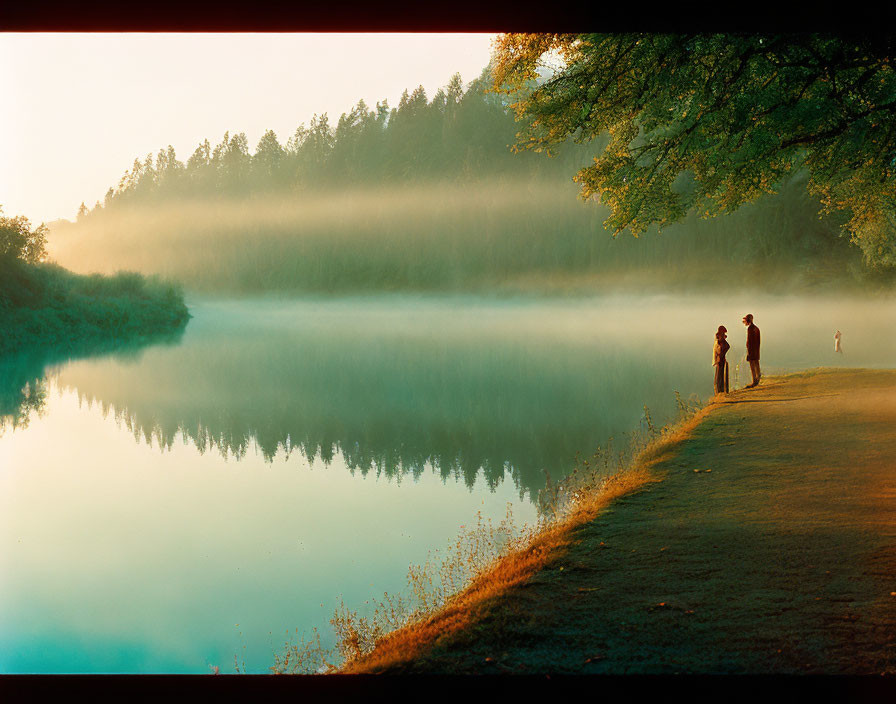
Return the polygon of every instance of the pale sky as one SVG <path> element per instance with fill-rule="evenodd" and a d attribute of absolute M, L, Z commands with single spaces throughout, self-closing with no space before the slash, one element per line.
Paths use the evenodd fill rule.
<path fill-rule="evenodd" d="M 477 77 L 488 61 L 494 34 L 26 34 L 0 33 L 0 202 L 5 216 L 24 214 L 35 224 L 63 217 L 72 220 L 82 200 L 92 207 L 138 158 L 172 144 L 183 162 L 204 138 L 216 145 L 226 131 L 247 133 L 251 152 L 266 129 L 273 129 L 283 145 L 301 122 L 307 125 L 314 113 L 328 113 L 332 125 L 362 97 L 370 107 L 385 97 L 395 107 L 403 90 L 423 85 L 429 98 L 458 71 L 465 84 Z"/>

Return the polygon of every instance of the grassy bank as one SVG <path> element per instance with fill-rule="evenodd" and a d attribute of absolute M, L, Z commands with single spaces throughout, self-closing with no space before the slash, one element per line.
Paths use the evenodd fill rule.
<path fill-rule="evenodd" d="M 427 653 L 445 643 L 476 638 L 482 623 L 494 606 L 514 590 L 522 588 L 569 547 L 577 527 L 592 521 L 620 497 L 639 491 L 662 478 L 655 468 L 671 455 L 678 446 L 713 408 L 712 404 L 698 411 L 691 409 L 678 422 L 660 430 L 651 429 L 648 435 L 632 442 L 641 448 L 631 456 L 611 448 L 600 449 L 588 460 L 581 461 L 574 473 L 563 483 L 547 489 L 542 499 L 550 505 L 546 520 L 504 547 L 497 558 L 484 564 L 465 589 L 445 600 L 443 607 L 381 637 L 368 652 L 349 653 L 341 672 L 353 674 L 402 671 L 417 659 L 425 659 Z"/>
<path fill-rule="evenodd" d="M 480 516 L 474 525 L 461 527 L 460 533 L 444 554 L 437 550 L 426 563 L 409 567 L 407 591 L 369 600 L 363 614 L 342 604 L 331 621 L 337 637 L 336 650 L 325 650 L 320 643 L 320 635 L 287 642 L 271 670 L 276 673 L 341 672 L 345 673 L 376 672 L 422 655 L 433 644 L 477 628 L 476 623 L 489 606 L 511 590 L 525 584 L 568 545 L 570 532 L 602 512 L 617 498 L 639 490 L 658 479 L 651 469 L 685 438 L 707 412 L 699 403 L 685 402 L 676 394 L 680 412 L 677 420 L 662 428 L 655 428 L 645 407 L 647 427 L 629 434 L 618 444 L 611 439 L 587 458 L 577 458 L 577 468 L 559 483 L 548 482 L 538 498 L 540 519 L 536 524 L 520 526 L 515 523 L 509 504 L 506 517 L 497 524 Z"/>
<path fill-rule="evenodd" d="M 27 264 L 17 260 L 0 258 L 0 356 L 15 353 L 29 347 L 52 346 L 61 350 L 76 349 L 86 343 L 131 341 L 181 329 L 190 317 L 179 288 L 154 278 L 149 278 L 133 273 L 119 273 L 113 276 L 79 275 L 52 264 Z"/>
<path fill-rule="evenodd" d="M 345 673 L 894 673 L 896 541 L 892 500 L 896 487 L 891 464 L 896 449 L 896 370 L 817 370 L 767 380 L 761 386 L 719 398 L 681 428 L 641 454 L 628 477 L 585 499 L 561 523 L 494 565 L 442 611 L 382 638 L 371 652 L 348 663 Z"/>

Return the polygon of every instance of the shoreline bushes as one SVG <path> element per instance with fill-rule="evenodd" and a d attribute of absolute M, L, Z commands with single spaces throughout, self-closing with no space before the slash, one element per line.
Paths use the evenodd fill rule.
<path fill-rule="evenodd" d="M 87 342 L 134 341 L 142 337 L 154 337 L 161 333 L 175 331 L 183 327 L 190 317 L 180 287 L 153 277 L 145 277 L 135 273 L 123 272 L 110 276 L 76 274 L 54 264 L 25 262 L 9 257 L 0 257 L 0 356 L 17 352 L 30 346 L 52 345 L 61 349 L 75 349 Z"/>

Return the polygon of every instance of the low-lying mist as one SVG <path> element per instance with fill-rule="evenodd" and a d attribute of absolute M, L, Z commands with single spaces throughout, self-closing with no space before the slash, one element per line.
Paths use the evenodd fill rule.
<path fill-rule="evenodd" d="M 586 456 L 610 440 L 624 450 L 629 432 L 646 426 L 645 405 L 658 426 L 676 417 L 676 391 L 687 402 L 712 396 L 713 369 L 710 365 L 715 332 L 721 323 L 729 329 L 731 387 L 748 383 L 743 315 L 751 312 L 762 331 L 762 369 L 766 375 L 821 366 L 890 367 L 896 353 L 893 301 L 844 296 L 765 296 L 745 292 L 738 295 L 607 295 L 573 298 L 385 295 L 289 300 L 196 301 L 191 322 L 180 339 L 142 348 L 126 347 L 112 355 L 62 363 L 29 355 L 0 366 L 0 423 L 21 424 L 48 399 L 44 376 L 119 419 L 137 438 L 169 450 L 185 442 L 239 460 L 258 451 L 268 462 L 280 462 L 296 452 L 311 462 L 344 464 L 353 472 L 396 478 L 434 471 L 445 481 L 462 481 L 472 488 L 481 477 L 492 489 L 509 476 L 520 493 L 534 498 L 544 485 L 544 470 L 557 480 L 574 468 L 576 452 Z M 834 352 L 833 334 L 842 331 L 842 351 Z"/>
<path fill-rule="evenodd" d="M 124 269 L 174 278 L 192 292 L 221 295 L 266 293 L 325 293 L 378 291 L 575 292 L 609 289 L 654 290 L 717 287 L 794 291 L 832 285 L 863 288 L 887 286 L 894 277 L 867 270 L 858 251 L 839 235 L 835 224 L 818 218 L 818 207 L 799 182 L 791 182 L 778 193 L 727 216 L 706 220 L 694 216 L 659 233 L 651 231 L 637 239 L 626 232 L 614 238 L 604 229 L 605 207 L 578 199 L 576 185 L 560 177 L 502 177 L 465 182 L 451 181 L 259 196 L 236 199 L 169 200 L 154 206 L 131 206 L 103 213 L 103 217 L 55 227 L 49 239 L 50 254 L 62 265 L 80 272 L 109 273 Z"/>

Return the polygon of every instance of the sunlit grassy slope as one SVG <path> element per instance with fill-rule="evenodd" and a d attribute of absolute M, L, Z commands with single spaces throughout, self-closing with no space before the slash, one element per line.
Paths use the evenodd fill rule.
<path fill-rule="evenodd" d="M 603 512 L 586 510 L 496 565 L 438 615 L 386 637 L 370 655 L 350 663 L 350 672 L 501 673 L 549 672 L 556 673 L 894 673 L 893 633 L 896 626 L 894 512 L 896 437 L 896 370 L 817 370 L 767 380 L 756 389 L 738 391 L 705 410 L 683 433 L 653 455 L 646 477 L 634 476 Z"/>
<path fill-rule="evenodd" d="M 700 410 L 688 407 L 679 421 L 642 437 L 632 437 L 633 455 L 608 449 L 596 453 L 590 461 L 582 461 L 574 474 L 542 494 L 541 499 L 547 513 L 538 525 L 515 531 L 512 523 L 496 527 L 479 525 L 467 534 L 462 533 L 452 556 L 436 571 L 430 566 L 410 570 L 413 590 L 418 596 L 444 591 L 445 576 L 459 571 L 469 576 L 462 588 L 446 592 L 428 609 L 426 603 L 391 632 L 378 633 L 376 627 L 391 619 L 383 618 L 384 604 L 372 620 L 351 613 L 337 614 L 333 622 L 341 636 L 342 672 L 367 673 L 395 667 L 415 666 L 418 658 L 424 661 L 432 648 L 456 639 L 465 639 L 478 632 L 480 620 L 487 618 L 491 609 L 516 589 L 523 588 L 570 546 L 575 530 L 581 525 L 593 520 L 621 497 L 643 489 L 660 477 L 651 469 L 666 459 L 710 411 L 711 407 Z M 365 647 L 351 647 L 360 641 Z"/>

